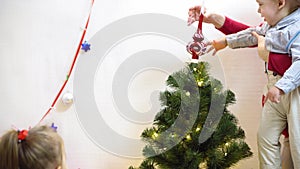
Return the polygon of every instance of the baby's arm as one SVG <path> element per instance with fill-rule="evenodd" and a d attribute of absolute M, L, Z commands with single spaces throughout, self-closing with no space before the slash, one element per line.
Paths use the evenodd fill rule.
<path fill-rule="evenodd" d="M 292 58 L 292 64 L 287 70 L 284 74 L 282 78 L 274 85 L 276 86 L 271 87 L 268 92 L 266 97 L 266 101 L 268 99 L 273 102 L 278 103 L 280 100 L 280 95 L 282 95 L 286 93 L 288 93 L 300 86 L 300 55 L 293 55 Z M 299 52 L 300 45 L 297 45 L 299 46 L 295 49 L 293 50 L 297 50 L 297 53 L 300 54 Z M 298 47 L 298 51 L 297 49 Z"/>
<path fill-rule="evenodd" d="M 279 102 L 280 98 L 280 95 L 282 95 L 286 93 L 288 93 L 297 88 L 300 86 L 300 40 L 299 36 L 292 44 L 290 50 L 289 48 L 289 53 L 292 57 L 292 62 L 291 66 L 287 69 L 283 76 L 269 91 L 267 95 L 267 98 L 271 100 L 273 102 Z"/>
<path fill-rule="evenodd" d="M 212 45 L 212 48 L 207 51 L 214 49 L 213 55 L 215 55 L 217 51 L 221 50 L 227 47 L 228 46 L 233 49 L 247 47 L 253 46 L 257 45 L 257 39 L 252 34 L 253 31 L 255 31 L 255 28 L 248 28 L 246 29 L 236 33 L 227 35 L 219 39 L 215 40 L 214 40 L 211 42 L 208 43 Z"/>
<path fill-rule="evenodd" d="M 282 90 L 283 90 L 284 93 L 288 93 L 296 88 L 300 86 L 300 38 L 297 39 L 299 39 L 298 42 L 294 42 L 291 49 L 292 60 L 292 64 L 286 71 L 283 76 L 275 85 L 278 88 Z"/>
<path fill-rule="evenodd" d="M 234 34 L 231 34 L 226 36 L 226 40 L 228 47 L 232 48 L 232 49 L 248 47 L 257 45 L 257 38 L 251 34 L 256 31 L 256 28 L 251 28 L 253 27 L 246 29 L 242 31 L 238 32 Z"/>
<path fill-rule="evenodd" d="M 233 49 L 240 48 L 255 46 L 259 43 L 258 42 L 257 37 L 252 34 L 252 32 L 256 32 L 259 35 L 265 35 L 266 30 L 268 25 L 264 24 L 262 26 L 256 27 L 251 27 L 236 33 L 228 35 L 220 39 L 211 41 L 211 44 L 215 50 L 215 52 L 224 48 L 227 46 L 228 46 Z"/>
<path fill-rule="evenodd" d="M 267 23 L 263 23 L 261 26 L 253 27 L 251 27 L 242 31 L 232 34 L 226 36 L 227 45 L 231 48 L 233 49 L 240 48 L 255 46 L 259 43 L 258 42 L 257 37 L 252 34 L 252 32 L 256 32 L 259 36 L 260 35 L 264 36 L 268 27 L 269 27 Z"/>

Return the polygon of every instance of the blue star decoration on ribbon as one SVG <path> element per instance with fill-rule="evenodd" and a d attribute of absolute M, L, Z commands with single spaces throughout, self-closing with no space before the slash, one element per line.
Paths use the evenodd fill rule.
<path fill-rule="evenodd" d="M 52 123 L 51 127 L 53 130 L 57 132 L 57 128 L 59 128 L 53 124 L 55 123 Z"/>
<path fill-rule="evenodd" d="M 89 49 L 90 51 L 90 46 L 92 46 L 88 43 L 87 42 L 86 40 L 82 45 L 81 43 L 81 50 L 84 50 L 86 53 Z"/>

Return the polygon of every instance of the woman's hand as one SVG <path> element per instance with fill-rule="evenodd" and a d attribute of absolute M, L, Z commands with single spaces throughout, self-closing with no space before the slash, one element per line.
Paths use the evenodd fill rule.
<path fill-rule="evenodd" d="M 187 23 L 188 23 L 188 27 L 189 26 L 196 21 L 198 21 L 200 16 L 200 14 L 201 6 L 195 6 L 190 8 L 189 7 L 188 15 L 189 15 Z"/>
<path fill-rule="evenodd" d="M 257 48 L 259 57 L 263 60 L 263 61 L 268 62 L 269 52 L 265 47 L 265 37 L 262 36 L 257 34 L 256 32 L 252 32 L 253 36 L 255 36 L 257 38 L 258 42 L 258 46 Z"/>
<path fill-rule="evenodd" d="M 213 13 L 209 12 L 206 8 L 203 8 L 202 15 L 203 13 L 203 22 L 212 24 L 217 28 L 218 28 L 222 27 L 225 21 L 225 16 L 221 15 L 222 14 Z M 188 23 L 188 26 L 195 22 L 199 20 L 200 14 L 201 6 L 195 6 L 190 8 L 189 7 L 188 15 L 189 15 L 187 23 Z"/>

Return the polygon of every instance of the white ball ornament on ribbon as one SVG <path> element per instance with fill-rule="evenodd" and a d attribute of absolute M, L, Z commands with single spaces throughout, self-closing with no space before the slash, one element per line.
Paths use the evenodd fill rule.
<path fill-rule="evenodd" d="M 73 102 L 73 94 L 69 92 L 67 92 L 63 94 L 62 99 L 61 99 L 64 104 L 69 105 L 67 104 L 72 104 Z"/>

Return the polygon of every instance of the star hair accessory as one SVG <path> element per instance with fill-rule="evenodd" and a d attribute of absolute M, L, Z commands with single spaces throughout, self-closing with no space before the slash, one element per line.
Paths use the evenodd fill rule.
<path fill-rule="evenodd" d="M 20 143 L 25 140 L 28 135 L 28 130 L 20 130 L 22 131 L 18 131 L 18 143 Z"/>
<path fill-rule="evenodd" d="M 55 123 L 52 123 L 50 127 L 56 132 L 57 132 L 57 128 L 59 128 L 53 124 Z"/>

